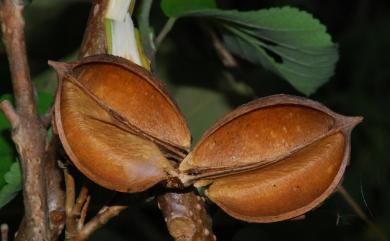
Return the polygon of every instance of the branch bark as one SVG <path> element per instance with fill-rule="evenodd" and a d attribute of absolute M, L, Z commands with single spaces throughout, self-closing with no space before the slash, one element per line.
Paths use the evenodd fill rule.
<path fill-rule="evenodd" d="M 5 100 L 0 103 L 0 110 L 3 112 L 7 119 L 10 123 L 13 128 L 17 127 L 20 121 L 19 116 L 16 112 L 16 111 L 12 105 L 8 100 Z"/>
<path fill-rule="evenodd" d="M 111 206 L 103 207 L 96 216 L 89 221 L 80 231 L 77 236 L 72 240 L 77 241 L 83 241 L 88 239 L 92 233 L 93 233 L 98 229 L 103 226 L 110 220 L 121 212 L 127 208 L 127 206 L 119 205 L 113 205 Z"/>
<path fill-rule="evenodd" d="M 43 159 L 45 154 L 46 140 L 46 131 L 41 122 L 38 114 L 36 104 L 34 100 L 33 87 L 30 78 L 30 72 L 27 59 L 24 35 L 24 20 L 22 15 L 23 7 L 22 3 L 9 0 L 0 0 L 0 17 L 3 39 L 9 62 L 16 107 L 12 115 L 8 112 L 7 116 L 13 125 L 12 137 L 19 155 L 23 176 L 23 189 L 25 212 L 26 232 L 28 240 L 35 241 L 49 240 L 49 222 L 46 199 L 46 186 L 44 176 L 44 170 Z M 7 105 L 3 103 L 2 110 L 7 109 Z"/>
<path fill-rule="evenodd" d="M 83 39 L 80 50 L 79 56 L 80 58 L 92 55 L 101 54 L 107 53 L 107 45 L 105 33 L 105 28 L 104 24 L 105 18 L 105 12 L 108 6 L 109 0 L 94 0 L 90 12 L 89 17 Z"/>
<path fill-rule="evenodd" d="M 216 33 L 210 28 L 208 27 L 204 27 L 207 32 L 209 33 L 211 40 L 212 43 L 217 53 L 219 58 L 225 67 L 230 68 L 239 68 L 238 63 L 231 53 L 226 49 Z"/>
<path fill-rule="evenodd" d="M 177 241 L 213 241 L 217 239 L 212 232 L 211 220 L 208 215 L 204 207 L 204 203 L 203 199 L 192 192 L 182 193 L 175 193 L 167 193 L 158 197 L 158 205 L 162 212 L 170 234 Z"/>
<path fill-rule="evenodd" d="M 64 167 L 64 173 L 66 188 L 66 203 L 65 207 L 66 211 L 66 224 L 65 241 L 82 241 L 86 240 L 98 229 L 104 225 L 110 220 L 121 212 L 127 208 L 127 206 L 114 204 L 114 205 L 102 207 L 98 213 L 92 219 L 85 223 L 88 207 L 89 207 L 90 197 L 88 194 L 88 189 L 86 185 L 83 185 L 76 200 L 75 193 L 75 182 L 73 176 L 71 175 L 66 167 Z"/>
<path fill-rule="evenodd" d="M 47 200 L 50 233 L 49 238 L 50 241 L 58 240 L 58 238 L 62 232 L 65 224 L 65 213 L 64 206 L 65 196 L 64 192 L 62 188 L 62 174 L 57 164 L 57 161 L 59 157 L 59 153 L 60 145 L 58 137 L 54 136 L 51 140 L 47 150 L 44 163 L 45 167 L 46 178 Z M 15 237 L 15 241 L 28 241 L 27 232 L 27 226 L 26 219 L 25 216 L 22 220 L 18 230 Z"/>
<path fill-rule="evenodd" d="M 7 224 L 1 224 L 0 228 L 1 232 L 1 241 L 8 241 L 8 235 L 9 229 Z"/>
<path fill-rule="evenodd" d="M 83 185 L 79 194 L 76 201 L 76 195 L 75 197 L 76 189 L 75 182 L 73 176 L 69 172 L 68 167 L 64 167 L 64 174 L 66 190 L 66 199 L 65 203 L 66 219 L 66 223 L 65 240 L 70 240 L 68 241 L 74 240 L 77 236 L 79 232 L 83 227 L 86 213 L 80 210 L 87 210 L 89 205 L 89 198 L 87 186 Z M 83 213 L 83 215 L 80 214 Z"/>
<path fill-rule="evenodd" d="M 63 178 L 62 173 L 58 166 L 58 162 L 60 154 L 59 152 L 60 148 L 60 142 L 58 136 L 54 135 L 50 141 L 46 155 L 44 164 L 45 168 L 46 179 L 47 197 L 47 201 L 49 221 L 50 234 L 49 239 L 53 241 L 57 240 L 64 228 L 65 222 L 65 194 L 62 185 Z"/>

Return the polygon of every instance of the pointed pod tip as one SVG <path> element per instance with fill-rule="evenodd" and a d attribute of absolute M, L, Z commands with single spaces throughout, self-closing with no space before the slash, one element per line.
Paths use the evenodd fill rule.
<path fill-rule="evenodd" d="M 346 131 L 352 131 L 352 129 L 358 125 L 358 124 L 362 122 L 364 118 L 361 116 L 344 116 L 341 123 L 343 127 Z"/>
<path fill-rule="evenodd" d="M 55 69 L 55 70 L 59 76 L 59 77 L 63 77 L 69 70 L 71 68 L 70 64 L 62 62 L 55 61 L 49 60 L 48 63 L 48 65 Z"/>
<path fill-rule="evenodd" d="M 364 118 L 361 116 L 356 116 L 352 117 L 348 117 L 349 120 L 353 127 L 357 125 L 362 122 Z"/>
<path fill-rule="evenodd" d="M 356 116 L 358 117 L 354 117 L 359 121 L 357 122 L 362 122 L 364 119 L 364 117 L 362 116 Z"/>

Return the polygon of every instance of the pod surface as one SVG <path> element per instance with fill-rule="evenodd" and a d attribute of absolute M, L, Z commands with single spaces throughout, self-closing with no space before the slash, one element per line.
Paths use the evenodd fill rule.
<path fill-rule="evenodd" d="M 123 192 L 136 192 L 143 191 L 168 178 L 170 174 L 176 172 L 164 155 L 162 150 L 167 146 L 179 152 L 189 147 L 190 137 L 189 132 L 183 118 L 175 105 L 160 87 L 159 83 L 152 79 L 148 79 L 147 72 L 140 68 L 122 59 L 110 56 L 111 63 L 106 61 L 105 56 L 93 56 L 78 63 L 62 66 L 59 75 L 63 77 L 56 97 L 55 112 L 55 123 L 62 143 L 68 155 L 77 168 L 93 181 L 107 188 Z"/>
<path fill-rule="evenodd" d="M 73 74 L 80 83 L 81 83 L 102 101 L 124 117 L 133 125 L 147 134 L 165 142 L 184 149 L 188 149 L 191 143 L 191 136 L 185 120 L 177 107 L 165 91 L 162 83 L 152 77 L 150 73 L 144 69 L 123 59 L 112 56 L 108 59 L 104 56 L 93 56 L 85 59 L 74 67 Z"/>
<path fill-rule="evenodd" d="M 195 148 L 190 157 L 185 160 L 188 162 L 187 168 L 205 168 L 209 170 L 213 168 L 232 168 L 236 166 L 253 163 L 264 163 L 277 157 L 283 155 L 291 150 L 296 149 L 311 142 L 328 131 L 333 127 L 334 123 L 333 119 L 328 115 L 315 109 L 293 105 L 283 104 L 272 108 L 267 107 L 244 114 L 235 120 L 224 124 L 220 131 L 216 131 L 207 135 L 207 141 L 201 141 Z M 181 167 L 182 172 L 186 170 L 185 162 Z"/>
<path fill-rule="evenodd" d="M 327 196 L 321 195 L 325 192 L 333 190 L 337 182 L 333 183 L 337 175 L 341 176 L 344 169 L 341 165 L 346 148 L 345 138 L 340 132 L 319 141 L 314 144 L 275 164 L 253 171 L 248 172 L 243 175 L 235 175 L 215 180 L 208 190 L 207 194 L 209 198 L 223 209 L 236 218 L 254 222 L 273 222 L 287 219 L 295 217 L 307 212 L 323 201 Z"/>
<path fill-rule="evenodd" d="M 319 103 L 305 98 L 285 95 L 277 95 L 259 99 L 242 106 L 225 116 L 207 131 L 191 153 L 184 159 L 179 168 L 185 181 L 195 181 L 196 186 L 206 188 L 206 195 L 229 214 L 241 220 L 252 222 L 274 222 L 293 218 L 301 215 L 317 206 L 327 198 L 339 184 L 349 160 L 350 140 L 350 134 L 353 127 L 361 121 L 361 117 L 348 117 L 337 114 Z"/>

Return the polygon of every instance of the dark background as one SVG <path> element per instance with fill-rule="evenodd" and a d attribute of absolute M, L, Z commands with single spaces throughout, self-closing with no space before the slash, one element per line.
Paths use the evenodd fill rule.
<path fill-rule="evenodd" d="M 219 1 L 219 5 L 225 8 L 237 8 L 243 10 L 251 10 L 276 6 L 291 5 L 310 12 L 328 27 L 328 31 L 339 45 L 340 58 L 333 78 L 310 97 L 317 100 L 339 113 L 364 116 L 364 122 L 355 129 L 352 136 L 352 146 L 351 163 L 346 172 L 343 185 L 368 216 L 386 237 L 390 237 L 390 160 L 389 156 L 390 140 L 390 2 L 385 0 L 327 1 L 252 1 L 248 0 L 232 1 Z M 226 72 L 211 45 L 209 37 L 204 31 L 199 20 L 186 19 L 179 21 L 161 47 L 157 55 L 159 77 L 166 81 L 174 98 L 182 109 L 190 125 L 195 142 L 206 128 L 225 112 L 253 98 L 279 93 L 300 94 L 283 80 L 257 66 L 240 60 L 241 69 L 234 74 L 236 80 L 226 79 Z M 250 224 L 238 221 L 228 216 L 211 203 L 209 209 L 214 222 L 214 230 L 219 240 L 249 241 L 318 240 L 380 240 L 376 229 L 362 221 L 339 194 L 335 193 L 322 206 L 308 213 L 305 220 L 297 221 L 288 221 L 271 224 Z M 81 41 L 89 10 L 90 2 L 85 0 L 35 0 L 26 10 L 26 30 L 29 59 L 33 78 L 42 90 L 50 92 L 55 81 L 54 75 L 46 64 L 48 59 L 71 59 L 75 54 Z M 162 216 L 156 207 L 154 199 L 145 203 L 138 200 L 134 195 L 130 195 L 131 203 L 130 208 L 95 234 L 91 240 L 137 240 L 141 241 L 170 240 Z M 22 200 L 20 196 L 0 211 L 0 221 L 10 224 L 11 231 L 15 231 L 22 214 Z M 11 93 L 7 59 L 2 45 L 0 45 L 0 94 Z M 111 195 L 109 191 L 97 188 L 93 192 L 91 214 Z M 159 8 L 159 1 L 155 1 L 152 17 L 152 24 L 158 30 L 165 19 Z"/>

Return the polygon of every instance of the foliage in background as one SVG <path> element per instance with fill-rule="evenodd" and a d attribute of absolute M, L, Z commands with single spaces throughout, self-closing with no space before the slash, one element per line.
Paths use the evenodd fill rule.
<path fill-rule="evenodd" d="M 10 130 L 11 128 L 3 113 L 1 111 L 0 116 L 0 164 L 0 190 L 5 184 L 6 186 L 6 181 L 4 178 L 5 174 L 10 170 L 10 167 L 15 159 L 14 152 L 11 140 L 10 139 Z M 7 99 L 7 100 L 11 100 L 11 95 L 3 95 L 0 99 L 0 101 Z"/>
<path fill-rule="evenodd" d="M 0 190 L 0 208 L 7 204 L 10 201 L 16 196 L 18 192 L 21 188 L 22 183 L 21 182 L 21 173 L 19 163 L 18 161 L 14 162 L 13 162 L 9 169 L 4 175 L 4 182 Z"/>
<path fill-rule="evenodd" d="M 196 17 L 209 20 L 220 30 L 226 48 L 233 53 L 255 64 L 259 64 L 284 78 L 299 91 L 307 95 L 312 94 L 333 75 L 338 56 L 336 45 L 332 42 L 331 37 L 327 34 L 325 26 L 307 12 L 291 7 L 273 8 L 261 10 L 244 12 L 235 10 L 225 10 L 213 8 L 217 5 L 212 1 L 184 1 L 188 5 L 172 0 L 162 0 L 161 6 L 165 14 L 170 17 Z"/>

